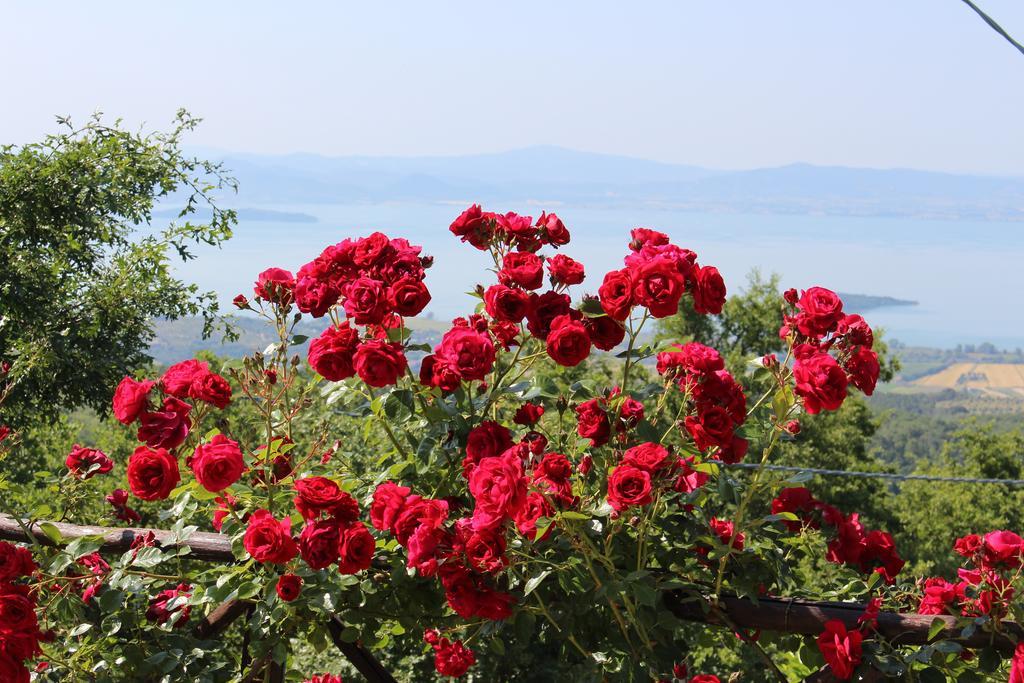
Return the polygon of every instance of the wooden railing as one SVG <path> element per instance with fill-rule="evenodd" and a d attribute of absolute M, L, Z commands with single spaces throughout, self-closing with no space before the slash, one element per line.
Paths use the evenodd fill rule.
<path fill-rule="evenodd" d="M 864 612 L 864 604 L 821 602 L 770 597 L 753 600 L 735 597 L 724 597 L 714 604 L 698 596 L 670 590 L 663 595 L 664 606 L 680 619 L 729 628 L 752 629 L 815 636 L 822 632 L 827 621 L 838 619 L 849 628 L 857 627 L 857 620 Z M 1013 652 L 1015 639 L 1024 639 L 1024 630 L 1016 623 L 1004 622 L 1000 634 L 977 630 L 967 638 L 962 638 L 955 617 L 903 613 L 883 612 L 878 615 L 877 631 L 889 642 L 899 645 L 922 645 L 938 638 L 955 640 L 965 647 L 994 647 L 1005 654 Z M 229 538 L 221 534 L 196 532 L 180 545 L 171 531 L 146 528 L 119 528 L 78 525 L 47 521 L 60 532 L 63 544 L 82 537 L 97 536 L 104 538 L 99 553 L 122 553 L 129 549 L 136 538 L 152 534 L 162 547 L 188 546 L 191 559 L 223 563 L 235 562 Z M 327 625 L 336 647 L 370 683 L 396 683 L 395 679 L 367 649 L 357 642 L 347 642 L 340 637 L 345 624 L 335 616 Z M 205 639 L 219 635 L 236 619 L 247 612 L 250 604 L 239 600 L 232 600 L 220 605 L 193 627 L 194 634 Z M 57 545 L 38 524 L 22 524 L 8 515 L 0 514 L 0 539 L 25 542 L 27 530 L 39 544 L 51 546 Z M 283 681 L 284 671 L 268 660 L 251 665 L 249 676 L 256 677 L 271 668 L 271 680 Z M 826 670 L 806 680 L 819 682 L 833 680 Z M 939 634 L 930 632 L 937 617 L 947 623 Z"/>

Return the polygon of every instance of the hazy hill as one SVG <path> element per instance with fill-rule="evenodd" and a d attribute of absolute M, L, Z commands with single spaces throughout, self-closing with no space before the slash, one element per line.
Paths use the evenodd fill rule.
<path fill-rule="evenodd" d="M 246 205 L 409 201 L 424 202 L 560 202 L 593 205 L 651 205 L 706 211 L 793 213 L 1024 220 L 1024 178 L 961 175 L 904 169 L 869 169 L 796 164 L 774 168 L 724 171 L 546 146 L 538 146 L 498 153 L 457 156 L 411 157 L 328 157 L 311 154 L 267 155 L 225 153 L 218 155 L 240 180 L 239 201 Z"/>

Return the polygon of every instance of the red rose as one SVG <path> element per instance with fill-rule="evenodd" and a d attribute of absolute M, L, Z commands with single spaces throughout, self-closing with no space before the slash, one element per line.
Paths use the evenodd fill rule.
<path fill-rule="evenodd" d="M 594 317 L 586 317 L 583 322 L 587 329 L 594 347 L 604 351 L 611 351 L 623 341 L 625 334 L 625 329 L 622 324 L 611 317 L 606 315 Z"/>
<path fill-rule="evenodd" d="M 223 410 L 231 403 L 232 390 L 228 381 L 218 374 L 211 372 L 205 372 L 195 378 L 190 388 L 189 395 L 192 399 L 203 401 Z"/>
<path fill-rule="evenodd" d="M 677 350 L 658 353 L 657 359 L 657 373 L 664 375 L 674 368 L 680 368 L 685 372 L 699 374 L 709 374 L 724 369 L 724 361 L 719 353 L 715 349 L 696 342 L 691 342 L 684 345 L 674 345 Z"/>
<path fill-rule="evenodd" d="M 186 584 L 180 584 L 175 588 L 162 591 L 150 601 L 146 613 L 147 620 L 160 624 L 164 624 L 174 618 L 174 628 L 181 628 L 185 626 L 190 617 L 191 607 L 186 604 L 169 608 L 170 603 L 180 598 L 187 598 L 191 596 L 190 587 Z"/>
<path fill-rule="evenodd" d="M 202 375 L 209 372 L 209 364 L 200 360 L 190 359 L 170 366 L 161 379 L 161 384 L 166 394 L 182 399 L 189 398 L 194 380 Z"/>
<path fill-rule="evenodd" d="M 528 314 L 530 307 L 530 297 L 528 293 L 520 289 L 516 289 L 500 284 L 494 284 L 484 292 L 485 311 L 495 320 L 518 323 Z"/>
<path fill-rule="evenodd" d="M 32 574 L 36 568 L 31 551 L 25 548 L 5 542 L 0 541 L 0 582 L 8 582 Z"/>
<path fill-rule="evenodd" d="M 844 315 L 837 324 L 836 334 L 844 336 L 847 344 L 862 346 L 869 348 L 873 347 L 873 331 L 861 315 L 854 314 Z"/>
<path fill-rule="evenodd" d="M 716 676 L 712 674 L 701 674 L 695 676 L 690 679 L 689 683 L 720 683 L 720 679 Z"/>
<path fill-rule="evenodd" d="M 478 572 L 494 574 L 499 572 L 509 563 L 506 554 L 506 542 L 503 534 L 491 531 L 471 532 L 464 541 L 463 548 L 468 564 Z"/>
<path fill-rule="evenodd" d="M 391 253 L 390 246 L 390 239 L 381 232 L 375 232 L 367 237 L 358 239 L 355 244 L 352 254 L 353 261 L 358 267 L 369 268 L 378 265 Z"/>
<path fill-rule="evenodd" d="M 407 362 L 400 345 L 390 343 L 380 340 L 369 340 L 359 345 L 354 356 L 354 367 L 360 378 L 368 385 L 372 387 L 382 387 L 395 384 L 407 367 Z"/>
<path fill-rule="evenodd" d="M 978 534 L 970 534 L 956 540 L 954 544 L 954 550 L 963 557 L 970 558 L 977 554 L 983 548 L 983 540 Z"/>
<path fill-rule="evenodd" d="M 1024 683 L 1024 641 L 1017 643 L 1012 657 L 1010 673 L 1008 683 Z"/>
<path fill-rule="evenodd" d="M 340 525 L 336 520 L 331 519 L 308 522 L 304 527 L 299 538 L 298 546 L 302 559 L 312 568 L 317 570 L 324 569 L 338 560 L 338 544 L 340 536 Z"/>
<path fill-rule="evenodd" d="M 137 438 L 151 447 L 172 449 L 182 444 L 188 435 L 191 424 L 189 416 L 191 409 L 190 405 L 172 396 L 167 396 L 161 410 L 142 413 Z"/>
<path fill-rule="evenodd" d="M 285 564 L 298 554 L 297 546 L 291 535 L 290 519 L 286 517 L 280 521 L 276 520 L 268 510 L 261 509 L 253 512 L 249 519 L 243 542 L 246 551 L 258 562 L 278 564 Z"/>
<path fill-rule="evenodd" d="M 275 267 L 265 270 L 259 274 L 254 289 L 255 295 L 269 301 L 285 305 L 290 302 L 295 283 L 295 279 L 290 271 Z"/>
<path fill-rule="evenodd" d="M 639 227 L 631 230 L 631 240 L 628 246 L 631 251 L 640 252 L 646 246 L 656 247 L 661 246 L 668 245 L 670 241 L 667 234 L 648 228 Z"/>
<path fill-rule="evenodd" d="M 506 254 L 503 259 L 503 266 L 498 275 L 499 281 L 506 286 L 516 285 L 527 290 L 534 290 L 541 287 L 543 279 L 543 265 L 541 259 L 536 254 L 521 251 Z"/>
<path fill-rule="evenodd" d="M 130 457 L 127 466 L 127 477 L 131 491 L 138 499 L 149 501 L 166 499 L 180 482 L 180 474 L 177 460 L 164 448 L 152 449 L 139 445 Z"/>
<path fill-rule="evenodd" d="M 800 312 L 797 318 L 796 325 L 801 334 L 810 337 L 820 337 L 831 331 L 843 317 L 842 302 L 835 292 L 821 287 L 812 287 L 804 291 L 796 305 Z"/>
<path fill-rule="evenodd" d="M 493 343 L 486 332 L 479 332 L 474 329 L 458 326 L 447 331 L 435 351 L 435 363 L 442 361 L 449 371 L 453 372 L 463 381 L 483 380 L 493 367 L 496 355 Z"/>
<path fill-rule="evenodd" d="M 669 453 L 667 449 L 659 444 L 647 442 L 625 450 L 622 461 L 622 465 L 629 465 L 648 472 L 654 474 L 666 468 L 669 464 Z"/>
<path fill-rule="evenodd" d="M 693 289 L 694 311 L 700 314 L 720 314 L 726 299 L 727 290 L 723 279 L 717 268 L 710 266 L 694 268 L 694 285 Z"/>
<path fill-rule="evenodd" d="M 431 300 L 431 296 L 423 281 L 410 277 L 403 277 L 389 287 L 388 296 L 392 310 L 402 316 L 411 317 L 419 314 Z"/>
<path fill-rule="evenodd" d="M 219 492 L 228 488 L 240 478 L 244 469 L 244 458 L 238 443 L 226 437 L 222 434 L 215 434 L 208 443 L 198 445 L 191 459 L 190 466 L 199 484 L 211 492 Z"/>
<path fill-rule="evenodd" d="M 630 465 L 619 465 L 608 478 L 608 502 L 616 510 L 620 512 L 634 506 L 643 506 L 652 502 L 652 490 L 650 473 Z"/>
<path fill-rule="evenodd" d="M 998 566 L 1002 568 L 1016 568 L 1021 566 L 1022 551 L 1024 553 L 1024 540 L 1016 533 L 1004 530 L 991 532 L 985 535 L 982 542 L 983 560 L 987 566 Z"/>
<path fill-rule="evenodd" d="M 457 640 L 450 642 L 443 637 L 435 647 L 435 670 L 442 676 L 457 678 L 462 677 L 475 662 L 475 655 L 469 648 L 465 647 L 461 641 Z"/>
<path fill-rule="evenodd" d="M 366 277 L 361 277 L 345 285 L 344 292 L 345 296 L 344 307 L 347 315 L 353 318 L 357 324 L 379 324 L 388 310 L 389 303 L 387 291 L 382 282 Z"/>
<path fill-rule="evenodd" d="M 1 652 L 0 653 L 0 680 L 12 683 L 30 683 L 31 675 L 29 671 L 20 661 Z"/>
<path fill-rule="evenodd" d="M 530 294 L 530 305 L 527 315 L 527 326 L 530 333 L 539 339 L 546 339 L 550 329 L 551 322 L 558 316 L 568 314 L 570 310 L 571 301 L 568 295 L 549 290 L 542 295 Z"/>
<path fill-rule="evenodd" d="M 375 528 L 381 531 L 394 530 L 394 524 L 404 508 L 406 500 L 410 494 L 410 489 L 389 481 L 378 485 L 374 492 L 370 510 L 370 516 L 371 522 Z"/>
<path fill-rule="evenodd" d="M 358 332 L 349 326 L 348 321 L 343 321 L 340 327 L 333 326 L 328 328 L 318 337 L 310 342 L 308 353 L 308 362 L 318 374 L 330 381 L 341 381 L 355 375 L 354 356 L 359 340 Z"/>
<path fill-rule="evenodd" d="M 607 443 L 610 433 L 610 425 L 607 413 L 600 405 L 597 399 L 592 399 L 581 404 L 576 408 L 577 426 L 577 433 L 581 437 L 590 439 L 591 447 L 598 447 Z"/>
<path fill-rule="evenodd" d="M 643 404 L 630 396 L 626 396 L 620 405 L 618 410 L 619 422 L 616 426 L 617 431 L 621 432 L 628 428 L 633 428 L 643 419 L 645 410 Z"/>
<path fill-rule="evenodd" d="M 501 456 L 489 457 L 481 460 L 470 477 L 469 489 L 475 501 L 472 524 L 475 531 L 485 531 L 493 529 L 515 515 L 525 502 L 527 491 L 527 483 L 523 473 L 521 459 L 512 450 Z"/>
<path fill-rule="evenodd" d="M 696 416 L 687 416 L 684 423 L 687 430 L 693 439 L 698 450 L 705 451 L 716 446 L 725 447 L 731 443 L 733 435 L 734 425 L 733 421 L 727 410 L 718 406 L 712 405 L 710 406 L 702 406 Z"/>
<path fill-rule="evenodd" d="M 537 531 L 537 522 L 542 518 L 550 518 L 554 516 L 555 510 L 546 496 L 537 491 L 530 491 L 523 505 L 515 515 L 514 519 L 518 532 L 532 541 L 536 541 Z M 545 539 L 553 531 L 550 525 L 541 540 Z"/>
<path fill-rule="evenodd" d="M 114 463 L 107 455 L 98 449 L 84 448 L 75 443 L 65 462 L 66 466 L 75 476 L 86 480 L 97 474 L 104 474 L 110 472 L 113 468 Z"/>
<path fill-rule="evenodd" d="M 460 237 L 463 242 L 468 242 L 477 249 L 485 250 L 490 241 L 492 233 L 491 222 L 482 212 L 480 205 L 472 205 L 453 221 L 449 229 L 455 235 Z"/>
<path fill-rule="evenodd" d="M 324 316 L 331 307 L 338 302 L 340 291 L 332 283 L 312 277 L 302 277 L 297 281 L 294 291 L 297 308 L 304 313 L 309 313 L 312 317 L 317 318 Z"/>
<path fill-rule="evenodd" d="M 603 282 L 598 291 L 601 305 L 606 314 L 615 320 L 622 321 L 628 318 L 634 302 L 633 296 L 634 288 L 632 280 L 628 271 L 624 269 L 617 271 L 611 271 L 605 275 Z"/>
<path fill-rule="evenodd" d="M 322 673 L 324 674 L 315 675 L 303 683 L 344 683 L 340 677 L 329 673 Z"/>
<path fill-rule="evenodd" d="M 848 380 L 846 375 L 835 359 L 825 353 L 815 352 L 802 358 L 798 358 L 794 364 L 795 393 L 804 399 L 804 408 L 810 414 L 816 414 L 823 410 L 837 410 L 845 400 Z"/>
<path fill-rule="evenodd" d="M 736 534 L 734 523 L 728 520 L 722 520 L 712 517 L 709 521 L 709 525 L 711 530 L 719 539 L 721 543 L 735 550 L 742 550 L 744 547 L 745 537 L 744 533 Z"/>
<path fill-rule="evenodd" d="M 853 675 L 855 669 L 861 660 L 862 652 L 861 647 L 862 635 L 858 630 L 848 631 L 841 620 L 831 620 L 825 623 L 825 630 L 817 639 L 818 648 L 835 677 L 841 680 L 849 680 Z"/>
<path fill-rule="evenodd" d="M 4 639 L 4 634 L 13 634 L 21 632 L 31 633 L 37 631 L 37 619 L 34 603 L 30 596 L 28 587 L 14 584 L 0 585 L 0 641 Z"/>
<path fill-rule="evenodd" d="M 573 368 L 590 355 L 591 343 L 590 337 L 583 322 L 574 320 L 569 315 L 563 315 L 553 319 L 546 341 L 546 348 L 548 355 L 560 365 Z"/>
<path fill-rule="evenodd" d="M 852 383 L 865 394 L 869 396 L 873 393 L 879 376 L 880 370 L 877 354 L 866 346 L 859 346 L 846 361 L 846 370 Z"/>
<path fill-rule="evenodd" d="M 679 302 L 685 290 L 685 283 L 674 262 L 667 258 L 655 258 L 644 263 L 631 273 L 634 288 L 633 295 L 636 302 L 648 309 L 654 318 L 662 318 L 674 315 L 678 312 Z"/>
<path fill-rule="evenodd" d="M 463 464 L 463 476 L 468 479 L 477 463 L 485 458 L 497 456 L 513 446 L 510 429 L 492 421 L 483 421 L 468 433 L 466 447 L 466 454 Z"/>
<path fill-rule="evenodd" d="M 303 582 L 300 576 L 288 573 L 281 576 L 276 585 L 276 593 L 284 602 L 290 602 L 296 599 L 300 595 Z"/>
<path fill-rule="evenodd" d="M 358 516 L 358 505 L 355 499 L 349 494 L 341 490 L 337 483 L 324 477 L 314 476 L 296 480 L 294 486 L 298 495 L 294 499 L 294 504 L 304 519 L 309 520 L 317 517 L 324 513 L 343 521 L 354 521 Z"/>
<path fill-rule="evenodd" d="M 570 240 L 570 234 L 566 227 L 556 214 L 542 213 L 537 222 L 537 226 L 540 230 L 540 238 L 542 242 L 556 247 L 568 244 Z"/>
<path fill-rule="evenodd" d="M 553 282 L 564 285 L 576 285 L 582 283 L 585 278 L 585 270 L 582 264 L 567 256 L 562 254 L 558 254 L 548 260 L 547 263 L 548 269 Z"/>
<path fill-rule="evenodd" d="M 529 426 L 536 424 L 544 414 L 545 410 L 542 405 L 534 403 L 525 403 L 517 409 L 513 417 L 513 422 L 520 425 Z"/>
<path fill-rule="evenodd" d="M 156 382 L 147 380 L 140 382 L 126 375 L 121 381 L 115 391 L 113 398 L 113 412 L 116 419 L 125 425 L 130 424 L 136 420 L 140 414 L 148 408 L 148 396 Z"/>
<path fill-rule="evenodd" d="M 498 229 L 504 232 L 509 239 L 515 238 L 520 242 L 535 242 L 537 230 L 532 225 L 532 216 L 520 215 L 514 212 L 509 212 L 503 215 L 496 215 L 495 218 Z"/>
<path fill-rule="evenodd" d="M 339 558 L 338 563 L 340 574 L 354 574 L 369 568 L 371 564 L 376 545 L 376 541 L 362 522 L 353 522 L 341 529 L 338 545 Z"/>

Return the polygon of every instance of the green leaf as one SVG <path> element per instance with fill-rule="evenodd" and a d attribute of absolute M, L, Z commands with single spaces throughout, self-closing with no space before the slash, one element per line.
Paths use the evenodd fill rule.
<path fill-rule="evenodd" d="M 929 642 L 935 639 L 946 627 L 946 621 L 940 617 L 936 617 L 932 622 L 929 628 L 927 640 Z"/>
<path fill-rule="evenodd" d="M 540 584 L 551 572 L 551 570 L 546 570 L 531 578 L 526 582 L 523 595 L 527 596 L 535 590 Z"/>
<path fill-rule="evenodd" d="M 50 540 L 56 544 L 61 544 L 63 541 L 63 536 L 57 527 L 50 522 L 44 521 L 37 524 L 39 527 Z"/>

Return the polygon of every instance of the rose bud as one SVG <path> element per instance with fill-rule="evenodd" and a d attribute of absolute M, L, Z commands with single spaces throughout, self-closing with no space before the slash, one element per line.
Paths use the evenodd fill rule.
<path fill-rule="evenodd" d="M 584 455 L 581 460 L 577 468 L 580 474 L 585 476 L 591 471 L 592 467 L 592 457 L 589 455 Z"/>
<path fill-rule="evenodd" d="M 772 368 L 778 365 L 778 361 L 777 356 L 773 353 L 763 356 L 761 360 L 763 367 L 768 368 Z"/>
<path fill-rule="evenodd" d="M 783 295 L 784 300 L 792 305 L 795 305 L 799 299 L 799 296 L 795 288 L 790 288 L 785 291 Z"/>
<path fill-rule="evenodd" d="M 248 299 L 244 295 L 240 294 L 233 298 L 233 304 L 238 308 L 242 310 L 248 309 L 250 304 Z"/>
<path fill-rule="evenodd" d="M 272 385 L 277 383 L 277 373 L 275 369 L 266 369 L 264 374 L 268 383 Z"/>
<path fill-rule="evenodd" d="M 793 435 L 799 434 L 801 430 L 801 426 L 798 420 L 793 419 L 789 421 L 785 426 L 785 430 L 789 433 Z"/>

